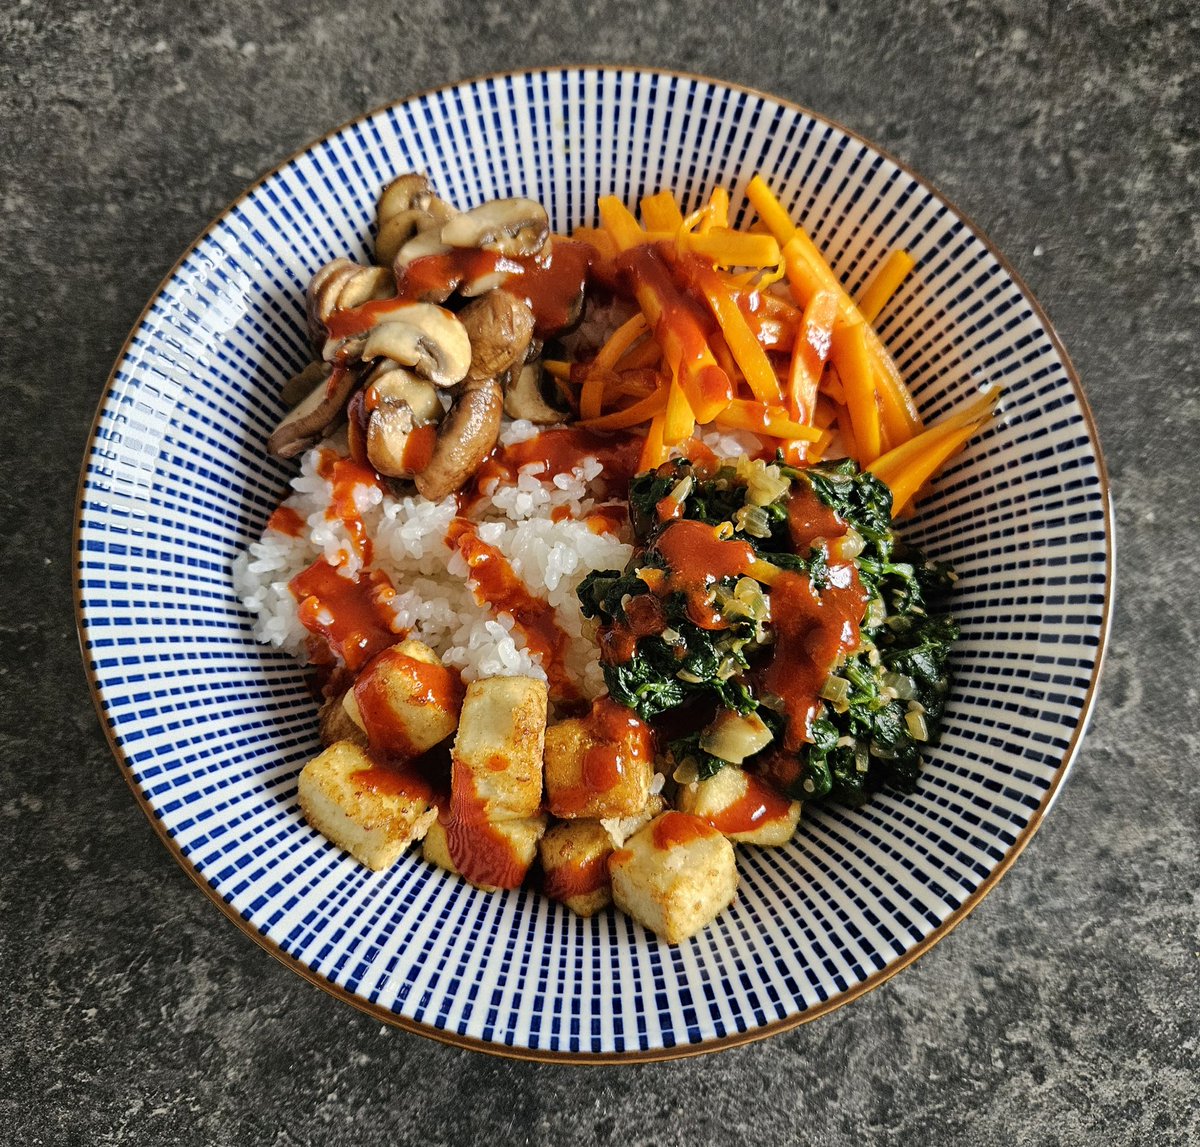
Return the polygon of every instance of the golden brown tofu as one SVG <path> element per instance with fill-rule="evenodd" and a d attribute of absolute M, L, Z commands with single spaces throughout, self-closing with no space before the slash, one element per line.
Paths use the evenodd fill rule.
<path fill-rule="evenodd" d="M 445 827 L 436 817 L 430 824 L 423 841 L 422 854 L 425 860 L 449 872 L 457 875 L 458 871 L 454 864 L 449 851 L 449 843 Z"/>
<path fill-rule="evenodd" d="M 463 875 L 479 888 L 493 892 L 499 887 L 515 887 L 520 884 L 532 863 L 537 850 L 538 842 L 545 829 L 546 818 L 538 817 L 511 819 L 482 826 L 471 826 L 460 834 L 459 827 L 452 822 L 449 829 L 437 818 L 431 823 L 424 839 L 423 858 L 453 874 Z M 479 878 L 488 873 L 498 876 L 504 883 L 489 883 Z M 464 873 L 455 862 L 455 854 L 463 864 Z"/>
<path fill-rule="evenodd" d="M 391 757 L 410 759 L 417 757 L 452 734 L 456 728 L 463 696 L 462 684 L 457 671 L 443 665 L 435 652 L 419 641 L 406 640 L 386 650 L 371 661 L 345 696 L 343 706 L 349 718 L 367 733 L 372 748 Z"/>
<path fill-rule="evenodd" d="M 546 682 L 528 677 L 496 677 L 472 682 L 466 691 L 453 750 L 452 792 L 455 782 L 469 778 L 474 786 L 473 798 L 483 804 L 488 821 L 528 818 L 540 811 L 542 800 L 542 762 L 548 698 Z"/>
<path fill-rule="evenodd" d="M 547 895 L 562 902 L 572 911 L 583 916 L 592 916 L 612 902 L 611 881 L 607 867 L 607 859 L 614 850 L 608 831 L 595 820 L 575 820 L 553 824 L 541 839 L 538 846 L 545 877 L 543 888 Z"/>
<path fill-rule="evenodd" d="M 422 839 L 436 815 L 428 786 L 417 777 L 381 766 L 357 745 L 343 741 L 331 746 L 303 767 L 298 782 L 298 800 L 305 819 L 330 840 L 376 872 L 391 866 L 411 842 Z"/>
<path fill-rule="evenodd" d="M 607 819 L 634 816 L 645 807 L 653 778 L 654 746 L 652 731 L 635 713 L 604 696 L 596 700 L 588 717 L 563 721 L 546 730 L 544 763 L 547 806 L 553 815 L 567 819 Z"/>
<path fill-rule="evenodd" d="M 679 943 L 700 931 L 735 899 L 738 877 L 732 844 L 705 820 L 677 811 L 667 811 L 633 835 L 608 859 L 615 904 L 670 944 Z"/>
<path fill-rule="evenodd" d="M 548 698 L 546 682 L 530 678 L 512 677 L 477 680 L 467 688 L 451 759 L 450 800 L 446 815 L 439 824 L 441 833 L 430 849 L 431 858 L 482 888 L 514 888 L 520 885 L 536 855 L 537 841 L 545 830 L 546 818 L 541 813 L 542 780 L 541 763 Z"/>
<path fill-rule="evenodd" d="M 340 741 L 347 741 L 365 749 L 368 744 L 368 738 L 364 730 L 352 720 L 344 705 L 344 700 L 350 691 L 346 693 L 326 700 L 322 705 L 319 714 L 319 734 L 322 745 L 328 747 Z"/>
<path fill-rule="evenodd" d="M 709 778 L 680 787 L 676 800 L 679 810 L 704 818 L 730 840 L 762 846 L 785 845 L 793 836 L 800 818 L 802 805 L 783 796 L 759 777 L 734 766 L 727 766 Z"/>

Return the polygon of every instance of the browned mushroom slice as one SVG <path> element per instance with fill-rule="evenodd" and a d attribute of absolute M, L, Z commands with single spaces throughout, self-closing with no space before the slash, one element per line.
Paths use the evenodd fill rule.
<path fill-rule="evenodd" d="M 505 291 L 494 290 L 468 304 L 458 315 L 470 341 L 471 361 L 466 377 L 470 379 L 496 378 L 524 360 L 533 334 L 535 319 L 527 304 Z"/>
<path fill-rule="evenodd" d="M 462 322 L 451 312 L 429 303 L 401 303 L 376 316 L 361 349 L 362 359 L 385 358 L 411 368 L 437 386 L 448 387 L 460 381 L 466 376 L 472 358 L 471 342 Z"/>
<path fill-rule="evenodd" d="M 302 401 L 284 417 L 266 442 L 269 453 L 282 458 L 294 457 L 318 442 L 323 433 L 339 416 L 357 382 L 357 374 L 353 371 L 338 367 L 333 369 L 326 378 L 322 378 Z"/>
<path fill-rule="evenodd" d="M 540 363 L 527 363 L 519 369 L 514 368 L 504 390 L 504 409 L 510 418 L 526 420 L 538 425 L 551 425 L 564 421 L 566 414 L 549 405 L 542 395 L 540 382 L 542 373 Z"/>
<path fill-rule="evenodd" d="M 441 402 L 432 384 L 389 362 L 381 369 L 377 368 L 368 382 L 368 405 L 371 409 L 367 423 L 366 448 L 368 459 L 379 473 L 392 477 L 410 477 L 424 469 L 431 457 L 437 434 L 437 424 L 443 413 Z"/>
<path fill-rule="evenodd" d="M 373 299 L 386 298 L 395 293 L 394 281 L 388 267 L 365 267 L 347 258 L 341 257 L 319 269 L 310 281 L 307 291 L 307 302 L 310 325 L 316 335 L 324 337 L 326 322 L 335 311 L 353 308 Z"/>
<path fill-rule="evenodd" d="M 383 265 L 391 265 L 401 247 L 419 233 L 436 230 L 456 214 L 455 209 L 434 193 L 425 174 L 409 173 L 396 178 L 382 193 L 377 206 L 378 235 L 376 241 L 376 260 Z"/>
<path fill-rule="evenodd" d="M 461 488 L 476 470 L 494 447 L 499 433 L 503 409 L 503 400 L 500 385 L 494 378 L 467 381 L 441 424 L 428 465 L 414 478 L 418 491 L 428 499 L 438 501 Z"/>
<path fill-rule="evenodd" d="M 514 256 L 531 256 L 541 252 L 549 236 L 549 221 L 545 209 L 537 202 L 524 198 L 493 200 L 455 216 L 441 227 L 441 240 L 452 247 L 474 247 Z"/>
<path fill-rule="evenodd" d="M 430 282 L 423 283 L 418 291 L 412 294 L 412 284 L 406 281 L 409 266 L 419 260 L 444 254 L 452 250 L 440 240 L 439 232 L 435 229 L 420 232 L 406 242 L 398 251 L 393 260 L 393 273 L 398 283 L 405 283 L 407 297 L 412 297 L 418 301 L 438 303 L 445 301 L 453 293 L 460 279 L 452 274 L 442 276 Z"/>
<path fill-rule="evenodd" d="M 331 368 L 329 364 L 322 362 L 309 363 L 300 373 L 289 378 L 280 389 L 279 397 L 289 409 L 296 406 L 311 393 L 316 385 L 328 378 Z"/>

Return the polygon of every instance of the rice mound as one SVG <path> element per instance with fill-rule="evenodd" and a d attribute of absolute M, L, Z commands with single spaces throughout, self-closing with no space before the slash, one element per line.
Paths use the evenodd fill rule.
<path fill-rule="evenodd" d="M 447 531 L 459 511 L 454 495 L 435 503 L 415 494 L 397 496 L 369 483 L 354 488 L 354 501 L 375 547 L 372 567 L 386 572 L 395 588 L 395 627 L 428 644 L 468 682 L 479 678 L 522 675 L 546 679 L 539 655 L 529 652 L 523 635 L 510 618 L 477 601 L 463 557 L 444 543 Z M 575 591 L 582 578 L 593 569 L 622 569 L 633 554 L 626 525 L 621 536 L 597 532 L 583 519 L 611 494 L 597 459 L 584 456 L 572 471 L 542 479 L 538 462 L 522 467 L 514 484 L 491 484 L 472 513 L 480 538 L 500 550 L 528 590 L 548 601 L 568 639 L 566 671 L 589 700 L 604 691 L 604 683 L 591 623 L 582 617 Z M 269 529 L 234 560 L 235 593 L 254 618 L 255 639 L 306 660 L 308 632 L 301 623 L 288 582 L 322 556 L 353 575 L 362 565 L 341 519 L 327 516 L 332 494 L 331 483 L 316 472 L 322 448 L 346 454 L 345 439 L 335 437 L 305 453 L 284 505 L 295 511 L 306 525 L 298 537 Z M 758 444 L 752 436 L 728 432 L 704 434 L 704 442 L 721 458 L 735 458 Z M 506 447 L 537 435 L 540 429 L 527 421 L 504 421 L 499 444 Z"/>

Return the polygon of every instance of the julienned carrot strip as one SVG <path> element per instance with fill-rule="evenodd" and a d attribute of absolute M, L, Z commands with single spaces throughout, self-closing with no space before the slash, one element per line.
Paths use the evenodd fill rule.
<path fill-rule="evenodd" d="M 552 377 L 566 381 L 571 380 L 571 363 L 557 360 L 543 360 L 543 367 Z"/>
<path fill-rule="evenodd" d="M 640 343 L 636 343 L 620 357 L 616 365 L 617 370 L 642 369 L 655 366 L 661 360 L 661 349 L 652 337 L 648 337 Z"/>
<path fill-rule="evenodd" d="M 622 252 L 645 241 L 645 233 L 624 204 L 614 196 L 603 196 L 598 201 L 598 211 L 604 228 L 612 240 L 618 251 Z"/>
<path fill-rule="evenodd" d="M 895 466 L 867 467 L 892 489 L 894 514 L 902 510 L 917 492 L 949 458 L 957 452 L 977 431 L 983 422 L 979 422 L 960 427 L 934 426 L 897 449 L 901 450 L 910 445 L 921 444 L 921 451 L 902 467 Z M 897 452 L 893 451 L 880 461 L 890 458 Z"/>
<path fill-rule="evenodd" d="M 665 190 L 643 198 L 639 203 L 643 222 L 647 231 L 659 231 L 673 233 L 683 226 L 683 216 L 672 194 Z"/>
<path fill-rule="evenodd" d="M 764 268 L 776 266 L 780 261 L 780 249 L 778 244 L 771 236 L 753 235 L 724 228 L 714 228 L 706 232 L 685 235 L 680 238 L 680 245 L 686 250 L 702 256 L 723 267 L 741 267 Z"/>
<path fill-rule="evenodd" d="M 571 238 L 585 243 L 594 248 L 603 259 L 614 259 L 618 253 L 616 246 L 608 232 L 602 228 L 578 227 L 572 233 Z"/>
<path fill-rule="evenodd" d="M 908 252 L 901 249 L 891 251 L 860 295 L 857 301 L 858 309 L 868 323 L 873 323 L 879 314 L 914 267 L 915 262 Z"/>
<path fill-rule="evenodd" d="M 612 370 L 625 352 L 629 350 L 637 340 L 647 333 L 649 329 L 644 315 L 639 313 L 633 316 L 614 331 L 597 353 L 591 365 L 600 370 Z"/>
<path fill-rule="evenodd" d="M 605 393 L 606 382 L 610 381 L 612 376 L 606 371 L 597 369 L 593 365 L 588 371 L 580 392 L 579 405 L 579 411 L 580 419 L 585 420 L 597 418 L 601 415 Z"/>
<path fill-rule="evenodd" d="M 854 437 L 852 421 L 846 408 L 843 404 L 835 403 L 836 416 L 835 424 L 842 440 L 842 446 L 847 456 L 851 458 L 858 458 L 858 448 Z"/>
<path fill-rule="evenodd" d="M 717 273 L 708 266 L 694 266 L 690 273 L 709 305 L 733 357 L 756 398 L 763 403 L 780 403 L 782 394 L 774 368 L 764 349 L 750 328 L 738 304 Z"/>
<path fill-rule="evenodd" d="M 668 267 L 656 248 L 640 245 L 625 252 L 619 262 L 632 270 L 636 299 L 662 350 L 673 377 L 677 377 L 698 422 L 707 424 L 732 398 L 732 382 L 715 360 L 696 315 L 672 280 Z"/>
<path fill-rule="evenodd" d="M 760 175 L 754 175 L 745 193 L 758 214 L 759 218 L 782 247 L 792 238 L 796 228 L 788 213 Z"/>
<path fill-rule="evenodd" d="M 874 379 L 874 373 L 865 338 L 866 324 L 861 320 L 853 325 L 836 327 L 833 333 L 831 355 L 842 383 L 858 452 L 855 457 L 861 466 L 865 466 L 879 457 L 881 450 L 880 421 Z"/>
<path fill-rule="evenodd" d="M 978 399 L 961 404 L 958 410 L 932 427 L 877 459 L 868 469 L 892 488 L 894 512 L 898 512 L 951 456 L 990 419 L 1001 392 L 1000 388 L 994 387 Z"/>
<path fill-rule="evenodd" d="M 716 187 L 711 194 L 705 217 L 701 225 L 702 231 L 706 232 L 714 228 L 729 228 L 729 211 L 730 201 L 728 191 L 722 187 Z"/>
<path fill-rule="evenodd" d="M 665 411 L 669 389 L 665 386 L 661 386 L 651 394 L 628 407 L 596 418 L 579 421 L 575 424 L 586 429 L 602 430 L 625 429 L 638 425 Z"/>
<path fill-rule="evenodd" d="M 663 442 L 669 446 L 678 444 L 691 436 L 695 429 L 695 417 L 682 388 L 677 379 L 670 383 L 663 427 Z"/>
<path fill-rule="evenodd" d="M 747 196 L 764 224 L 781 245 L 789 283 L 796 301 L 804 306 L 821 289 L 834 289 L 839 297 L 839 318 L 848 325 L 860 317 L 858 310 L 809 236 L 796 225 L 762 178 L 756 175 L 747 187 Z M 878 386 L 882 416 L 892 441 L 901 442 L 923 430 L 923 423 L 894 363 L 872 327 L 868 327 L 867 343 L 879 377 Z"/>
<path fill-rule="evenodd" d="M 831 290 L 838 296 L 838 323 L 849 326 L 858 323 L 864 323 L 866 342 L 874 367 L 880 399 L 881 414 L 893 442 L 902 442 L 920 432 L 923 426 L 914 402 L 893 361 L 873 328 L 863 320 L 854 303 L 846 293 L 832 270 L 803 231 L 797 228 L 794 235 L 784 246 L 783 257 L 793 295 L 800 304 L 805 305 L 821 290 Z"/>
<path fill-rule="evenodd" d="M 787 418 L 782 408 L 750 400 L 734 399 L 714 420 L 718 425 L 760 433 L 786 440 L 817 441 L 821 436 L 821 431 L 813 427 L 797 423 Z"/>
<path fill-rule="evenodd" d="M 664 430 L 665 414 L 659 413 L 652 418 L 645 438 L 639 461 L 639 471 L 643 472 L 649 470 L 654 469 L 666 461 L 668 452 L 664 440 Z"/>
<path fill-rule="evenodd" d="M 788 379 L 789 412 L 794 419 L 803 423 L 812 423 L 817 400 L 817 392 L 825 364 L 829 356 L 834 325 L 838 312 L 836 295 L 829 291 L 819 291 L 804 309 L 794 341 Z"/>
<path fill-rule="evenodd" d="M 705 232 L 676 230 L 670 231 L 653 228 L 632 237 L 635 243 L 651 244 L 663 242 L 673 243 L 681 253 L 695 253 L 722 267 L 772 268 L 781 262 L 780 246 L 772 236 L 744 232 L 722 227 L 711 229 Z"/>

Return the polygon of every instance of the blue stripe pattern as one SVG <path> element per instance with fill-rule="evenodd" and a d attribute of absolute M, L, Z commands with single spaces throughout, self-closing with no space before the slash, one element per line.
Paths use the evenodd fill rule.
<path fill-rule="evenodd" d="M 434 1030 L 512 1048 L 587 1054 L 684 1049 L 805 1015 L 896 965 L 970 901 L 1045 809 L 1086 715 L 1104 635 L 1108 535 L 1106 498 L 1096 442 L 1068 369 L 1032 304 L 974 231 L 922 184 L 866 144 L 788 104 L 698 78 L 625 70 L 565 69 L 481 79 L 389 106 L 319 142 L 256 186 L 206 231 L 153 301 L 115 369 L 85 464 L 76 561 L 81 633 L 105 719 L 134 783 L 196 873 L 255 930 L 316 973 L 382 1010 Z M 346 251 L 366 259 L 377 189 L 395 172 L 426 168 L 447 198 L 466 207 L 498 195 L 528 195 L 545 202 L 557 230 L 595 219 L 597 197 L 675 189 L 692 208 L 717 184 L 729 187 L 740 219 L 748 176 L 760 171 L 812 233 L 850 290 L 860 288 L 892 247 L 907 247 L 919 267 L 881 316 L 880 329 L 928 418 L 994 383 L 1006 388 L 999 419 L 946 471 L 907 532 L 961 572 L 955 608 L 963 629 L 945 734 L 913 796 L 882 795 L 863 810 L 812 812 L 789 848 L 739 850 L 743 883 L 737 904 L 696 939 L 672 949 L 612 912 L 584 921 L 530 890 L 486 895 L 410 856 L 384 875 L 367 872 L 305 825 L 295 802 L 296 773 L 317 748 L 315 716 L 300 670 L 285 655 L 257 645 L 230 583 L 232 559 L 261 533 L 293 470 L 266 455 L 263 442 L 282 412 L 278 384 L 305 364 L 304 286 L 318 266 Z"/>

